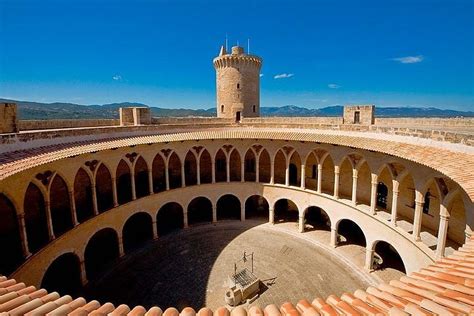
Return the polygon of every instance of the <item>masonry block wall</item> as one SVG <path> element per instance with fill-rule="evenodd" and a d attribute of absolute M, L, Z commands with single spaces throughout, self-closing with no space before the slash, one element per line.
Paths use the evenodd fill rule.
<path fill-rule="evenodd" d="M 17 107 L 15 103 L 0 103 L 0 133 L 14 133 L 18 132 Z"/>
<path fill-rule="evenodd" d="M 356 124 L 369 125 L 373 125 L 375 121 L 374 116 L 375 105 L 354 105 L 352 106 L 344 106 L 343 123 L 346 124 Z"/>

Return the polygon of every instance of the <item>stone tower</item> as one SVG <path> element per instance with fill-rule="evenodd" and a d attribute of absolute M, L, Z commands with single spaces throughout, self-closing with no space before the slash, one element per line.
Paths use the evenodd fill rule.
<path fill-rule="evenodd" d="M 260 71 L 262 64 L 262 59 L 257 56 L 245 54 L 243 48 L 235 45 L 229 55 L 223 45 L 220 50 L 219 56 L 214 59 L 213 63 L 216 70 L 217 112 L 218 118 L 232 118 L 239 122 L 242 117 L 260 117 Z"/>

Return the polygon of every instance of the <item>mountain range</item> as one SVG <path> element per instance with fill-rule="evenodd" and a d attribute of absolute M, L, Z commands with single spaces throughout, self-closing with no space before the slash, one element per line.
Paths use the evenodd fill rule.
<path fill-rule="evenodd" d="M 25 120 L 58 119 L 96 119 L 119 118 L 118 110 L 121 107 L 140 106 L 148 107 L 148 105 L 137 103 L 129 102 L 105 104 L 101 105 L 82 105 L 70 103 L 44 103 L 3 99 L 0 98 L 0 102 L 16 103 L 18 107 L 19 118 Z M 466 111 L 446 110 L 430 107 L 431 108 L 413 107 L 376 107 L 375 116 L 380 117 L 474 117 L 474 111 Z M 342 116 L 343 110 L 343 105 L 337 105 L 314 109 L 290 105 L 279 107 L 261 107 L 261 116 L 292 117 L 331 116 Z M 216 108 L 192 110 L 183 108 L 175 109 L 160 108 L 149 106 L 154 117 L 185 117 L 194 116 L 209 117 L 216 116 Z"/>

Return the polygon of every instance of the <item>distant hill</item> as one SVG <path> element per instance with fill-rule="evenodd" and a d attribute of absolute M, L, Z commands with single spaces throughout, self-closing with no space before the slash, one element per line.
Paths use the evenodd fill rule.
<path fill-rule="evenodd" d="M 0 102 L 6 102 L 17 103 L 19 112 L 19 118 L 25 120 L 40 119 L 101 119 L 118 118 L 119 114 L 117 110 L 121 107 L 134 106 L 149 106 L 144 104 L 127 102 L 98 105 L 82 105 L 70 103 L 44 103 L 4 99 L 0 99 Z M 465 111 L 445 110 L 434 108 L 404 107 L 376 107 L 375 115 L 378 117 L 457 117 L 461 116 L 468 117 L 474 117 L 474 111 Z M 261 112 L 262 116 L 276 116 L 280 117 L 285 116 L 295 117 L 326 116 L 342 116 L 343 110 L 343 105 L 332 106 L 316 109 L 310 109 L 293 105 L 289 105 L 281 107 L 262 107 Z M 150 107 L 153 116 L 158 117 L 185 117 L 194 116 L 209 117 L 216 116 L 216 108 L 206 109 L 170 109 L 154 107 Z"/>

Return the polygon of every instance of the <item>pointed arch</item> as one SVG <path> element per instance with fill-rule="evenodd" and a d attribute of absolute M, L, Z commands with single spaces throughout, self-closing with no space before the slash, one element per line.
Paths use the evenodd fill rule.
<path fill-rule="evenodd" d="M 51 215 L 54 233 L 56 237 L 61 235 L 73 228 L 73 220 L 71 214 L 71 209 L 69 195 L 69 191 L 66 183 L 60 175 L 56 174 L 53 179 L 50 188 L 50 201 Z"/>
<path fill-rule="evenodd" d="M 25 222 L 28 244 L 30 252 L 35 253 L 43 247 L 49 242 L 48 224 L 47 220 L 45 200 L 42 192 L 35 184 L 31 182 L 26 191 L 24 198 L 24 202 Z"/>
<path fill-rule="evenodd" d="M 350 200 L 352 197 L 353 167 L 353 166 L 349 158 L 346 156 L 340 165 L 339 170 L 339 196 L 340 198 L 344 198 Z"/>
<path fill-rule="evenodd" d="M 212 181 L 212 161 L 211 157 L 209 153 L 206 149 L 204 149 L 200 157 L 200 180 L 201 184 L 211 183 Z"/>
<path fill-rule="evenodd" d="M 167 190 L 166 189 L 166 177 L 165 172 L 166 172 L 164 159 L 163 158 L 160 154 L 157 154 L 154 159 L 152 165 L 152 172 L 153 182 L 154 192 L 156 193 Z"/>
<path fill-rule="evenodd" d="M 0 274 L 8 275 L 15 270 L 20 265 L 23 260 L 22 246 L 21 241 L 17 213 L 13 203 L 4 194 L 0 193 L 0 248 L 2 252 L 2 258 L 0 261 Z"/>
<path fill-rule="evenodd" d="M 142 156 L 140 156 L 135 163 L 134 170 L 135 184 L 136 198 L 140 198 L 146 196 L 150 194 L 149 189 L 149 181 L 148 168 L 147 164 L 145 160 Z"/>
<path fill-rule="evenodd" d="M 334 176 L 335 178 L 334 169 L 334 163 L 332 157 L 328 154 L 323 161 L 322 166 L 322 171 L 321 190 L 322 192 L 331 195 L 335 194 L 334 193 Z"/>
<path fill-rule="evenodd" d="M 241 181 L 241 158 L 239 152 L 234 148 L 231 153 L 229 157 L 230 161 L 229 160 L 230 176 L 230 181 Z"/>
<path fill-rule="evenodd" d="M 371 171 L 367 162 L 365 161 L 360 164 L 358 168 L 357 189 L 357 198 L 356 202 L 359 204 L 370 205 L 371 193 Z"/>
<path fill-rule="evenodd" d="M 285 184 L 286 174 L 286 158 L 282 150 L 281 149 L 276 153 L 274 161 L 274 183 L 277 184 Z"/>
<path fill-rule="evenodd" d="M 250 148 L 246 152 L 244 160 L 244 173 L 245 181 L 248 182 L 255 182 L 256 180 L 256 160 L 254 151 Z"/>
<path fill-rule="evenodd" d="M 264 183 L 270 183 L 271 173 L 271 161 L 270 156 L 267 150 L 263 148 L 259 156 L 259 182 Z"/>
<path fill-rule="evenodd" d="M 291 155 L 289 162 L 289 184 L 292 186 L 300 186 L 301 182 L 301 164 L 302 166 L 301 159 L 299 154 L 295 149 Z"/>
<path fill-rule="evenodd" d="M 215 157 L 215 181 L 218 182 L 226 182 L 227 180 L 226 169 L 227 167 L 226 156 L 223 150 L 219 149 Z"/>
<path fill-rule="evenodd" d="M 131 201 L 132 199 L 131 176 L 130 169 L 127 163 L 122 159 L 119 163 L 117 167 L 116 174 L 117 196 L 119 204 L 124 204 Z"/>
<path fill-rule="evenodd" d="M 176 152 L 173 152 L 169 158 L 168 164 L 169 180 L 169 185 L 170 189 L 179 188 L 182 186 L 181 169 L 181 162 Z"/>
<path fill-rule="evenodd" d="M 186 154 L 185 161 L 185 182 L 186 186 L 196 185 L 197 183 L 197 164 L 195 155 L 191 150 Z"/>
<path fill-rule="evenodd" d="M 74 196 L 76 208 L 77 219 L 79 223 L 81 223 L 94 216 L 93 204 L 92 195 L 92 186 L 90 178 L 87 172 L 83 168 L 79 168 L 78 172 L 76 174 L 74 182 Z"/>
<path fill-rule="evenodd" d="M 113 208 L 113 184 L 111 174 L 108 168 L 102 162 L 96 172 L 96 192 L 97 198 L 98 208 L 99 214 Z"/>
<path fill-rule="evenodd" d="M 378 178 L 377 192 L 376 201 L 377 210 L 382 211 L 386 210 L 391 212 L 392 208 L 393 185 L 392 180 L 392 174 L 388 166 L 386 164 L 379 173 Z"/>
<path fill-rule="evenodd" d="M 401 221 L 405 221 L 412 225 L 414 219 L 415 201 L 415 184 L 414 180 L 412 176 L 409 172 L 405 172 L 399 180 L 399 191 L 397 211 L 399 215 Z M 400 226 L 403 228 L 404 226 Z"/>
<path fill-rule="evenodd" d="M 316 191 L 317 190 L 318 176 L 319 176 L 318 171 L 318 160 L 314 152 L 311 152 L 308 156 L 306 160 L 305 167 L 306 168 L 305 173 L 305 187 L 308 189 Z"/>

